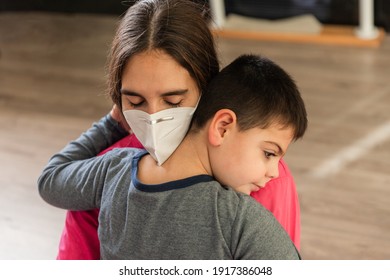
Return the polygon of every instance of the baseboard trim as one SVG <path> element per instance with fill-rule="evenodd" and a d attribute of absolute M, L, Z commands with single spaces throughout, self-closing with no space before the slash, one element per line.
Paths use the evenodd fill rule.
<path fill-rule="evenodd" d="M 323 25 L 322 31 L 318 34 L 283 33 L 273 32 L 259 32 L 228 29 L 213 29 L 213 32 L 217 37 L 238 39 L 271 41 L 286 42 L 306 43 L 347 46 L 368 47 L 379 47 L 386 34 L 385 30 L 382 28 L 378 28 L 378 36 L 373 39 L 362 39 L 356 36 L 355 32 L 356 28 L 355 26 L 325 25 Z"/>

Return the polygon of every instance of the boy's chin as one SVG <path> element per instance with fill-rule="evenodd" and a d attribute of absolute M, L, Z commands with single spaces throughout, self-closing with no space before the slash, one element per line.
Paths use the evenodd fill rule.
<path fill-rule="evenodd" d="M 243 193 L 249 195 L 253 192 L 256 192 L 260 190 L 261 188 L 262 187 L 255 184 L 249 183 L 251 184 L 240 185 L 242 186 L 237 187 L 233 187 L 233 188 L 235 191 Z"/>

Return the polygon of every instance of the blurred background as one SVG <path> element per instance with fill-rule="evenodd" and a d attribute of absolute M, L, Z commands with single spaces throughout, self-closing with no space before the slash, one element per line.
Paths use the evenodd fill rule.
<path fill-rule="evenodd" d="M 286 158 L 296 182 L 301 205 L 302 225 L 301 253 L 304 259 L 390 259 L 390 39 L 389 35 L 390 1 L 378 0 L 374 2 L 374 24 L 385 34 L 369 47 L 351 39 L 350 44 L 339 45 L 337 37 L 327 39 L 326 43 L 295 40 L 272 40 L 267 37 L 255 39 L 230 36 L 215 32 L 222 65 L 226 65 L 240 54 L 247 53 L 263 54 L 278 63 L 294 77 L 303 95 L 309 114 L 309 129 L 304 138 L 291 146 Z M 23 1 L 1 0 L 0 5 L 0 259 L 55 259 L 60 236 L 64 223 L 65 212 L 48 205 L 39 198 L 36 181 L 50 156 L 89 127 L 91 123 L 107 113 L 112 104 L 105 96 L 105 67 L 107 54 L 119 17 L 128 8 L 121 1 L 111 0 L 47 1 Z M 260 20 L 272 20 L 271 25 L 264 25 L 264 29 L 271 28 L 276 35 L 296 23 L 285 22 L 282 31 L 275 30 L 281 20 L 309 14 L 314 31 L 335 25 L 355 28 L 359 23 L 359 1 L 305 0 L 241 1 L 225 0 L 225 15 L 238 15 L 259 20 L 259 32 L 262 27 Z M 300 39 L 299 28 L 308 31 L 308 26 L 294 26 L 295 33 Z"/>

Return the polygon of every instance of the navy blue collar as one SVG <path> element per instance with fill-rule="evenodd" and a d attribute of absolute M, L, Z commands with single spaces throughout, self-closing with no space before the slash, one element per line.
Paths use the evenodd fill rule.
<path fill-rule="evenodd" d="M 139 181 L 137 176 L 138 170 L 138 165 L 139 161 L 143 156 L 147 154 L 147 151 L 143 151 L 135 156 L 132 161 L 132 167 L 131 178 L 135 188 L 141 191 L 148 192 L 160 192 L 184 188 L 199 183 L 210 182 L 216 180 L 212 176 L 204 174 L 198 175 L 183 179 L 173 181 L 160 184 L 154 184 L 152 185 L 148 184 L 144 184 Z"/>

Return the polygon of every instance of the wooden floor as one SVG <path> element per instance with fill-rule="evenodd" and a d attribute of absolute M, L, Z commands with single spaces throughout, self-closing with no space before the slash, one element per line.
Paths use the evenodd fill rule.
<path fill-rule="evenodd" d="M 310 123 L 309 131 L 303 140 L 292 145 L 286 159 L 295 177 L 300 197 L 302 214 L 302 254 L 305 259 L 390 259 L 390 38 L 386 37 L 379 48 L 348 47 L 262 41 L 248 41 L 220 38 L 218 46 L 224 65 L 242 53 L 254 53 L 268 56 L 284 67 L 297 81 L 307 105 Z M 106 54 L 116 25 L 116 19 L 112 17 L 76 15 L 68 16 L 56 14 L 13 14 L 1 13 L 0 19 L 0 259 L 52 259 L 56 257 L 57 246 L 64 219 L 64 211 L 48 206 L 38 196 L 36 182 L 41 170 L 50 156 L 109 110 L 111 104 L 104 96 L 104 70 Z"/>

